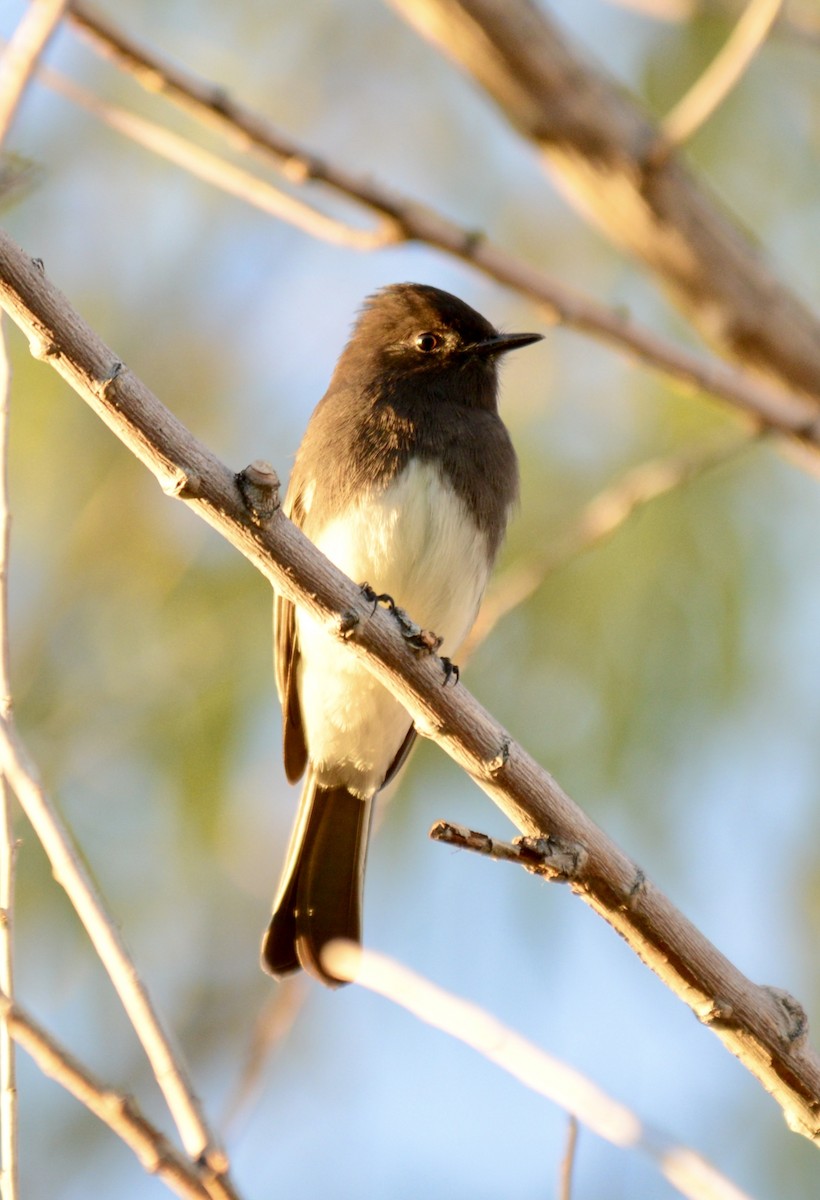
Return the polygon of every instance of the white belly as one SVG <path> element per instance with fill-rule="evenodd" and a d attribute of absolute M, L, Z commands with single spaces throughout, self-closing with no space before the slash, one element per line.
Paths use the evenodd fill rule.
<path fill-rule="evenodd" d="M 473 623 L 488 578 L 487 544 L 458 497 L 433 465 L 414 462 L 380 495 L 353 506 L 323 529 L 315 543 L 335 564 L 356 582 L 368 582 L 376 591 L 388 593 L 418 624 L 444 638 L 440 653 L 454 655 Z M 378 789 L 412 722 L 406 711 L 337 640 L 300 609 L 296 609 L 300 654 L 299 694 L 309 756 L 321 784 L 342 784 L 364 797 Z"/>

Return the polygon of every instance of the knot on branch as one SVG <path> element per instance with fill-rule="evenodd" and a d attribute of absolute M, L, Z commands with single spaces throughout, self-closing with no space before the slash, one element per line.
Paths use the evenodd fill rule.
<path fill-rule="evenodd" d="M 487 762 L 486 767 L 490 775 L 494 777 L 506 767 L 510 760 L 510 753 L 511 741 L 509 737 L 504 736 L 497 754 Z"/>
<path fill-rule="evenodd" d="M 537 837 L 523 836 L 514 839 L 512 844 L 520 850 L 521 864 L 530 872 L 557 882 L 575 882 L 583 873 L 588 857 L 586 849 L 576 842 L 550 835 Z"/>
<path fill-rule="evenodd" d="M 807 1014 L 798 1000 L 785 990 L 765 984 L 763 988 L 774 1002 L 774 1013 L 781 1041 L 786 1048 L 794 1049 L 804 1044 L 808 1038 L 809 1026 Z"/>
<path fill-rule="evenodd" d="M 250 465 L 235 475 L 235 479 L 245 505 L 255 525 L 262 526 L 268 523 L 280 505 L 279 492 L 280 482 L 278 476 L 272 466 L 264 460 L 254 460 Z"/>

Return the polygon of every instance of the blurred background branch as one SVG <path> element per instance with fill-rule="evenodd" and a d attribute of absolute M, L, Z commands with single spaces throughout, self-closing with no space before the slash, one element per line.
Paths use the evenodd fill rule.
<path fill-rule="evenodd" d="M 748 7 L 748 0 L 605 0 L 606 3 L 632 10 L 660 21 L 682 22 L 700 15 L 712 15 L 737 17 Z M 776 31 L 801 41 L 809 40 L 820 47 L 820 14 L 812 0 L 786 0 L 774 23 Z"/>
<path fill-rule="evenodd" d="M 773 273 L 739 225 L 676 156 L 663 154 L 658 162 L 659 132 L 633 100 L 598 66 L 593 66 L 545 11 L 524 0 L 391 0 L 393 7 L 449 57 L 454 59 L 495 101 L 511 124 L 539 149 L 575 204 L 613 241 L 645 263 L 704 337 L 740 362 L 820 402 L 820 323 L 810 309 Z"/>
<path fill-rule="evenodd" d="M 236 1194 L 230 1191 L 201 1164 L 195 1164 L 181 1156 L 159 1130 L 146 1119 L 130 1097 L 119 1093 L 93 1076 L 80 1062 L 59 1044 L 21 1008 L 6 1001 L 2 1005 L 3 1019 L 8 1024 L 17 1043 L 32 1057 L 44 1074 L 56 1081 L 105 1124 L 134 1152 L 146 1172 L 159 1178 L 183 1200 L 231 1200 Z"/>
<path fill-rule="evenodd" d="M 227 1159 L 208 1127 L 198 1100 L 193 1091 L 179 1053 L 165 1032 L 113 919 L 107 912 L 70 835 L 44 791 L 10 719 L 0 721 L 0 755 L 4 776 L 15 793 L 49 858 L 56 881 L 64 888 L 120 998 L 136 1033 L 144 1048 L 191 1161 L 203 1163 L 215 1176 L 214 1190 L 221 1200 L 230 1200 L 234 1193 L 226 1178 L 228 1167 Z"/>
<path fill-rule="evenodd" d="M 595 496 L 577 513 L 569 527 L 540 547 L 529 559 L 520 560 L 496 576 L 461 652 L 461 658 L 466 662 L 492 631 L 500 620 L 531 597 L 553 573 L 613 534 L 643 506 L 714 468 L 730 461 L 753 445 L 756 439 L 733 439 L 723 446 L 693 449 L 636 466 Z"/>
<path fill-rule="evenodd" d="M 383 247 L 403 238 L 424 242 L 470 263 L 473 267 L 546 307 L 549 319 L 599 338 L 684 385 L 707 391 L 760 421 L 815 448 L 820 445 L 820 423 L 815 405 L 790 392 L 716 360 L 706 360 L 642 327 L 622 311 L 616 311 L 551 279 L 492 243 L 482 232 L 458 226 L 436 211 L 377 183 L 374 179 L 356 177 L 348 168 L 324 159 L 282 134 L 268 121 L 231 98 L 218 86 L 203 81 L 128 36 L 118 25 L 89 7 L 83 0 L 74 0 L 69 14 L 94 45 L 148 89 L 159 92 L 199 119 L 231 137 L 241 147 L 273 161 L 293 183 L 321 183 L 379 214 L 382 224 L 373 232 L 347 230 L 335 237 L 363 250 Z M 276 215 L 317 236 L 326 237 L 331 220 L 313 212 L 313 228 L 305 223 L 302 206 L 293 201 L 300 215 L 286 213 L 281 202 Z M 229 164 L 212 161 L 208 181 L 238 194 L 229 182 L 238 172 Z M 132 136 L 136 121 L 124 114 L 118 117 L 120 131 Z M 256 183 L 243 187 L 241 195 L 250 201 L 253 188 L 261 192 L 266 185 Z M 71 99 L 79 100 L 76 89 L 60 83 L 59 89 Z M 194 170 L 189 152 L 184 164 L 177 153 L 176 162 Z M 95 112 L 102 117 L 103 105 L 95 104 Z"/>
<path fill-rule="evenodd" d="M 730 36 L 715 58 L 664 118 L 661 126 L 662 136 L 670 146 L 682 146 L 703 126 L 740 80 L 763 45 L 783 6 L 783 0 L 749 0 Z"/>
<path fill-rule="evenodd" d="M 5 313 L 0 318 L 0 712 L 5 721 L 10 718 L 11 700 L 8 670 L 7 581 L 8 575 L 9 520 L 7 482 L 7 440 L 10 375 L 5 332 Z M 16 848 L 11 791 L 4 775 L 0 781 L 0 999 L 14 1000 L 14 883 Z M 14 1046 L 6 1014 L 0 1011 L 0 1196 L 5 1200 L 18 1200 L 18 1108 Z"/>
<path fill-rule="evenodd" d="M 4 143 L 20 101 L 39 59 L 53 35 L 68 5 L 68 0 L 33 0 L 3 54 L 0 66 L 0 147 Z"/>
<path fill-rule="evenodd" d="M 587 1078 L 527 1040 L 478 1007 L 436 985 L 388 957 L 343 941 L 334 941 L 323 951 L 334 973 L 372 991 L 409 1011 L 414 1017 L 463 1042 L 523 1084 L 563 1108 L 591 1131 L 621 1148 L 629 1148 L 647 1156 L 680 1194 L 692 1200 L 750 1200 L 750 1198 L 693 1150 L 680 1144 L 609 1096 Z"/>

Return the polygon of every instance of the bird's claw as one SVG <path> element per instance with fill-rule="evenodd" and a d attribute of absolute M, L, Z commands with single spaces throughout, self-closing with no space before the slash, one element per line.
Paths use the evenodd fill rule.
<path fill-rule="evenodd" d="M 392 597 L 386 593 L 377 593 L 373 587 L 367 582 L 360 583 L 360 589 L 365 599 L 373 605 L 373 610 L 374 613 L 379 604 L 383 604 L 390 612 L 395 614 L 398 610 Z"/>
<path fill-rule="evenodd" d="M 444 639 L 431 630 L 425 629 L 412 620 L 408 613 L 397 605 L 392 597 L 386 593 L 377 593 L 369 583 L 363 582 L 360 586 L 363 595 L 368 602 L 372 604 L 374 613 L 379 604 L 383 604 L 398 623 L 402 636 L 411 649 L 420 654 L 433 654 L 439 649 Z M 460 674 L 459 669 L 448 657 L 441 658 L 444 674 L 444 686 L 454 677 L 454 682 L 458 682 Z"/>
<path fill-rule="evenodd" d="M 446 686 L 453 676 L 453 685 L 459 682 L 460 676 L 460 670 L 457 664 L 453 663 L 451 659 L 447 657 L 442 657 L 441 661 L 444 673 L 443 686 Z"/>

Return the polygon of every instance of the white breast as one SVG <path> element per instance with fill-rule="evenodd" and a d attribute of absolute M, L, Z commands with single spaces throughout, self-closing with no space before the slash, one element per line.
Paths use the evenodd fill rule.
<path fill-rule="evenodd" d="M 488 577 L 487 543 L 460 499 L 434 465 L 414 461 L 382 494 L 357 503 L 327 525 L 315 539 L 320 549 L 355 582 L 367 582 L 379 592 L 389 593 L 416 623 L 444 638 L 440 653 L 454 655 L 473 623 Z M 344 784 L 364 797 L 378 789 L 410 726 L 410 716 L 349 652 L 300 609 L 296 613 L 301 655 L 299 693 L 309 755 L 322 784 Z"/>

